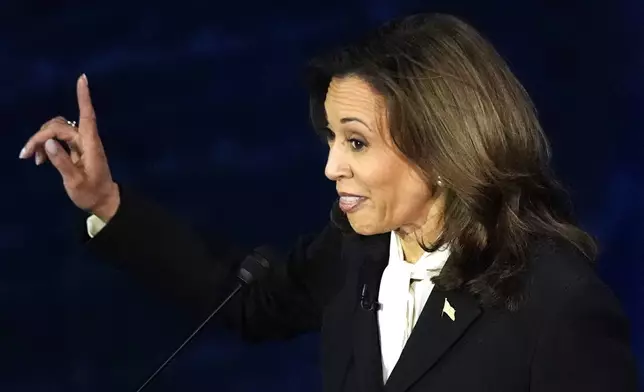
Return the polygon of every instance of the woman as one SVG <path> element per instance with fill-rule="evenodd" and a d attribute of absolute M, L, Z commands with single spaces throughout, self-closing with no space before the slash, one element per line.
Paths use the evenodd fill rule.
<path fill-rule="evenodd" d="M 330 151 L 324 174 L 336 184 L 339 197 L 327 226 L 316 236 L 299 240 L 284 264 L 275 265 L 265 279 L 252 284 L 226 307 L 225 321 L 251 340 L 284 338 L 321 328 L 325 391 L 633 391 L 635 370 L 629 347 L 628 326 L 616 300 L 591 267 L 597 251 L 591 237 L 575 225 L 563 191 L 550 173 L 548 145 L 528 96 L 495 50 L 471 27 L 451 16 L 430 14 L 407 17 L 386 24 L 362 42 L 337 50 L 310 63 L 311 111 L 314 125 L 327 139 Z M 116 265 L 188 302 L 205 315 L 219 302 L 245 253 L 234 253 L 224 241 L 206 242 L 158 207 L 112 180 L 97 130 L 85 75 L 78 80 L 79 128 L 59 117 L 50 121 L 28 141 L 20 157 L 36 156 L 38 164 L 49 159 L 62 175 L 66 191 L 77 206 L 92 214 L 88 221 L 89 247 Z M 72 155 L 68 155 L 53 138 L 68 142 Z"/>

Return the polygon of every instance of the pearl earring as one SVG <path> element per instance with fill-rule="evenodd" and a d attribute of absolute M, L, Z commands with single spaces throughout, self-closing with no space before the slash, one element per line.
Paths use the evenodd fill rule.
<path fill-rule="evenodd" d="M 439 177 L 438 175 L 437 179 L 436 184 L 438 187 L 442 187 L 444 184 L 440 175 Z"/>

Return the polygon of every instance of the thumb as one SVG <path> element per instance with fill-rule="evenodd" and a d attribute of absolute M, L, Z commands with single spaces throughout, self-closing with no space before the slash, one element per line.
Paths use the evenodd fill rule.
<path fill-rule="evenodd" d="M 45 150 L 48 157 L 51 162 L 61 175 L 65 184 L 77 184 L 82 180 L 83 174 L 81 170 L 74 165 L 70 157 L 65 150 L 61 147 L 59 143 L 53 139 L 48 139 L 45 144 Z"/>

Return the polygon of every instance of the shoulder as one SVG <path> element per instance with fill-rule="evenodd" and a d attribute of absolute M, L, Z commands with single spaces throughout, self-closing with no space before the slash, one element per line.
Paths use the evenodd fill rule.
<path fill-rule="evenodd" d="M 562 298 L 574 295 L 580 290 L 591 287 L 597 290 L 607 290 L 608 288 L 602 281 L 595 268 L 595 262 L 590 260 L 571 243 L 555 238 L 546 237 L 533 240 L 530 244 L 528 251 L 528 262 L 526 274 L 526 293 L 536 297 L 553 298 Z"/>
<path fill-rule="evenodd" d="M 551 238 L 541 238 L 533 242 L 529 250 L 529 259 L 525 279 L 525 307 L 546 318 L 558 317 L 563 314 L 575 314 L 575 310 L 593 308 L 598 311 L 621 314 L 621 308 L 615 295 L 606 283 L 602 280 L 595 267 L 595 263 L 587 258 L 573 245 L 565 241 Z"/>
<path fill-rule="evenodd" d="M 630 326 L 617 299 L 596 272 L 593 266 L 574 246 L 552 240 L 547 240 L 535 245 L 530 259 L 525 306 L 523 313 L 530 329 L 536 338 L 532 361 L 532 389 L 548 391 L 580 390 L 593 391 L 634 391 L 635 373 L 634 359 L 630 350 Z"/>

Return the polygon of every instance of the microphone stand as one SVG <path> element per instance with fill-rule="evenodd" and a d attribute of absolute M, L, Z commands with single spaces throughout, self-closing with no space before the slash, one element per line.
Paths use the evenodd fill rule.
<path fill-rule="evenodd" d="M 222 302 L 195 330 L 168 358 L 145 382 L 136 392 L 141 392 L 169 363 L 182 349 L 186 345 L 192 340 L 192 339 L 210 320 L 243 286 L 241 281 L 235 288 Z"/>

